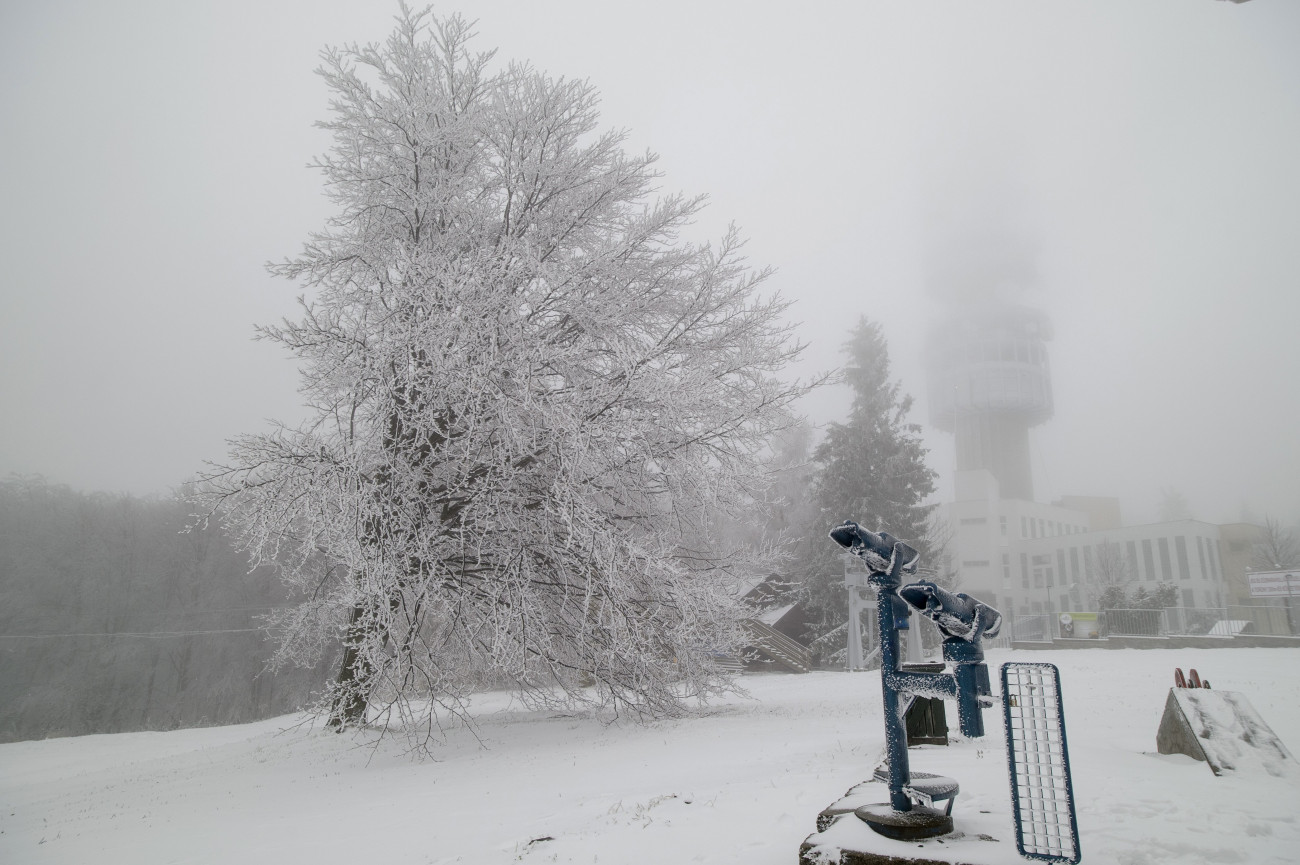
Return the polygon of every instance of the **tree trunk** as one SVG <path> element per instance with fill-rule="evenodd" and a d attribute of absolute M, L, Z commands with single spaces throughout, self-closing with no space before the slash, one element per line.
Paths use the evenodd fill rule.
<path fill-rule="evenodd" d="M 369 679 L 375 670 L 361 654 L 360 648 L 366 637 L 366 627 L 360 623 L 366 612 L 364 604 L 357 603 L 353 608 L 344 642 L 344 650 L 340 668 L 336 681 L 336 690 L 327 725 L 341 732 L 348 727 L 364 723 L 369 693 Z"/>

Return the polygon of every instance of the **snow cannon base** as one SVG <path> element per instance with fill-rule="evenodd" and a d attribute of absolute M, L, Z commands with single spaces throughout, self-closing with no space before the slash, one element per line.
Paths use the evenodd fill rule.
<path fill-rule="evenodd" d="M 876 776 L 849 789 L 845 795 L 818 814 L 815 833 L 807 837 L 800 846 L 799 865 L 951 865 L 958 862 L 967 865 L 1002 865 L 1017 858 L 1014 840 L 1003 831 L 1007 814 L 979 812 L 964 816 L 961 829 L 930 837 L 914 837 L 909 840 L 896 839 L 877 831 L 862 818 L 863 811 L 893 812 L 892 806 L 886 803 L 888 784 Z M 935 802 L 938 807 L 924 809 L 943 818 L 946 802 Z M 908 813 L 917 813 L 919 807 L 895 817 L 906 818 Z M 940 776 L 917 773 L 938 781 Z"/>
<path fill-rule="evenodd" d="M 855 809 L 854 814 L 874 831 L 888 838 L 904 841 L 922 840 L 950 834 L 954 829 L 952 817 L 943 811 L 923 806 L 914 806 L 911 811 L 901 812 L 895 811 L 889 802 L 868 804 Z"/>

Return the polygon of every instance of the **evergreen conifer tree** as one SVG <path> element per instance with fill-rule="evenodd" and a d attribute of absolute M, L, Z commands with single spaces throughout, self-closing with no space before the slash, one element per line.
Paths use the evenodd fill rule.
<path fill-rule="evenodd" d="M 817 543 L 835 525 L 849 518 L 872 531 L 886 531 L 916 547 L 922 553 L 921 567 L 937 565 L 927 557 L 939 553 L 929 538 L 933 506 L 923 502 L 934 491 L 936 474 L 927 464 L 919 426 L 907 420 L 913 401 L 890 376 L 889 348 L 878 324 L 862 317 L 843 348 L 850 359 L 844 370 L 844 381 L 852 388 L 853 398 L 847 422 L 831 424 L 812 457 L 818 471 L 813 482 L 814 522 L 807 532 L 812 540 L 806 584 L 816 646 L 824 658 L 843 647 L 847 609 L 841 557 L 833 542 Z"/>

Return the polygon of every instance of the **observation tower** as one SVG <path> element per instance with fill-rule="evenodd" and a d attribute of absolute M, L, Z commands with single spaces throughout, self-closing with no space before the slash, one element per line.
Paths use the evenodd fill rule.
<path fill-rule="evenodd" d="M 1029 429 L 1048 420 L 1054 414 L 1046 342 L 1051 338 L 1050 324 L 1044 312 L 1027 307 L 1005 304 L 954 307 L 935 329 L 929 374 L 931 421 L 940 429 L 955 434 L 957 470 L 987 469 L 999 483 L 1001 499 L 1034 500 L 1028 437 Z"/>

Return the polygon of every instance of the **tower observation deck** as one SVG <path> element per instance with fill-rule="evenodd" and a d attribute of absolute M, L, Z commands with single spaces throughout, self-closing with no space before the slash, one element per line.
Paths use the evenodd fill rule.
<path fill-rule="evenodd" d="M 1052 417 L 1053 407 L 1046 342 L 1050 339 L 1050 324 L 1044 312 L 1012 304 L 958 308 L 936 327 L 929 371 L 931 420 L 939 429 L 955 433 L 957 470 L 986 469 L 998 480 L 1001 498 L 1034 500 L 1028 439 L 1028 430 Z"/>

